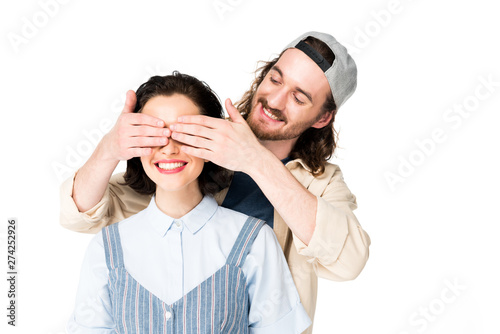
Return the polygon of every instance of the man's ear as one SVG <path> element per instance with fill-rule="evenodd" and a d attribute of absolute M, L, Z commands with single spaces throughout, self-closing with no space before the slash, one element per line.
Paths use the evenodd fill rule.
<path fill-rule="evenodd" d="M 319 120 L 311 126 L 311 127 L 319 129 L 324 127 L 327 125 L 328 125 L 332 118 L 334 113 L 334 111 L 333 110 L 323 114 Z"/>

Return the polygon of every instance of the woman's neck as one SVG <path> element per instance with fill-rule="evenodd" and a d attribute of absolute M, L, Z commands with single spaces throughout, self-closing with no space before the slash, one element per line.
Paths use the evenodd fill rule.
<path fill-rule="evenodd" d="M 160 188 L 157 188 L 155 196 L 156 205 L 162 212 L 171 217 L 176 219 L 180 218 L 185 215 L 193 209 L 200 203 L 203 198 L 203 196 L 199 190 L 199 188 L 194 191 L 181 190 L 177 191 L 166 191 Z"/>

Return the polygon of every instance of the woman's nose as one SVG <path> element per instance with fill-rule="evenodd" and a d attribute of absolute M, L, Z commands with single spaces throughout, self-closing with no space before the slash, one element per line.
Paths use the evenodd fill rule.
<path fill-rule="evenodd" d="M 170 155 L 177 154 L 179 153 L 181 144 L 173 139 L 172 138 L 170 135 L 167 140 L 167 144 L 161 147 L 160 148 L 160 152 L 165 153 L 163 154 Z"/>

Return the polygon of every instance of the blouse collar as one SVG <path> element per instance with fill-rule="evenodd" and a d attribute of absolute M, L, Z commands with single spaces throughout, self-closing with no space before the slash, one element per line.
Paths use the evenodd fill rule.
<path fill-rule="evenodd" d="M 177 219 L 172 218 L 164 213 L 157 207 L 155 199 L 156 198 L 153 194 L 150 203 L 146 209 L 147 220 L 151 225 L 155 231 L 163 237 L 172 226 L 172 224 L 180 222 L 193 234 L 197 233 L 212 217 L 218 209 L 218 204 L 212 196 L 204 196 L 201 202 L 194 208 L 182 217 Z"/>

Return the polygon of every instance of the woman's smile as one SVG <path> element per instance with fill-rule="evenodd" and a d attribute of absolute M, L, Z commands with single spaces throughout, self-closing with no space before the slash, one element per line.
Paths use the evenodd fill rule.
<path fill-rule="evenodd" d="M 188 162 L 182 160 L 174 159 L 169 160 L 163 159 L 154 163 L 160 173 L 165 174 L 171 174 L 180 172 L 187 166 Z"/>

